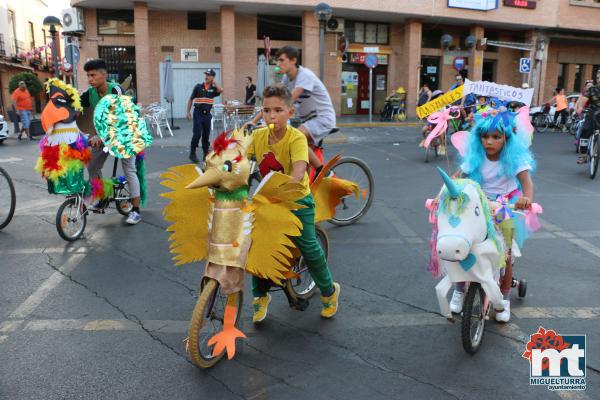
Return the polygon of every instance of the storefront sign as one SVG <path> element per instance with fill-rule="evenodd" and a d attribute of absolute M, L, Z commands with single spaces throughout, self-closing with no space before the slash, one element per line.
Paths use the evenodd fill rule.
<path fill-rule="evenodd" d="M 504 0 L 504 6 L 522 8 L 531 9 L 535 9 L 536 7 L 536 1 L 526 0 Z"/>
<path fill-rule="evenodd" d="M 363 64 L 365 63 L 365 59 L 367 55 L 366 53 L 348 53 L 349 55 L 349 63 L 356 64 Z M 377 54 L 378 62 L 379 65 L 387 65 L 388 63 L 388 55 L 386 54 Z"/>
<path fill-rule="evenodd" d="M 464 96 L 472 93 L 478 95 L 482 95 L 488 97 L 495 97 L 501 100 L 510 101 L 515 101 L 523 103 L 529 107 L 533 96 L 534 88 L 526 89 L 517 88 L 506 85 L 500 85 L 493 82 L 481 81 L 471 81 L 466 78 L 464 85 Z"/>
<path fill-rule="evenodd" d="M 448 0 L 448 7 L 453 8 L 460 8 L 485 11 L 499 8 L 498 7 L 498 0 Z"/>
<path fill-rule="evenodd" d="M 184 62 L 198 62 L 198 49 L 181 49 L 181 61 Z"/>
<path fill-rule="evenodd" d="M 445 106 L 453 103 L 463 97 L 463 84 L 453 90 L 431 101 L 424 104 L 416 109 L 417 116 L 422 119 L 435 112 L 441 109 Z"/>
<path fill-rule="evenodd" d="M 465 58 L 461 57 L 455 57 L 452 64 L 455 70 L 460 71 L 464 69 L 466 65 L 466 61 Z"/>
<path fill-rule="evenodd" d="M 437 72 L 437 67 L 435 66 L 427 66 L 426 69 L 426 73 L 429 74 L 436 74 Z"/>
<path fill-rule="evenodd" d="M 376 47 L 364 47 L 363 50 L 364 53 L 379 53 L 379 47 L 375 46 Z"/>

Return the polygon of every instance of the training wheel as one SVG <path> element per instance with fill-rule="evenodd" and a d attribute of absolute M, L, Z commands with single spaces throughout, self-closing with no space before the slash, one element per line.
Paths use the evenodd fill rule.
<path fill-rule="evenodd" d="M 522 279 L 518 281 L 518 296 L 519 298 L 523 298 L 526 296 L 527 288 L 527 281 L 524 279 Z"/>

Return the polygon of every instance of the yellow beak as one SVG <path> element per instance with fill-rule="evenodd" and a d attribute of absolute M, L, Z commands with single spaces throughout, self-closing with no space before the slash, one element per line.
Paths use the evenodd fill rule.
<path fill-rule="evenodd" d="M 192 182 L 186 186 L 186 189 L 198 188 L 205 187 L 218 184 L 221 180 L 221 172 L 214 168 L 212 168 L 207 170 L 207 171 L 197 178 Z"/>

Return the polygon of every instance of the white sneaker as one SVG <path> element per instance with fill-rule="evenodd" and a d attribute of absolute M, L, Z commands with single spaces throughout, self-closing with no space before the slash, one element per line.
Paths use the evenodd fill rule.
<path fill-rule="evenodd" d="M 131 211 L 128 215 L 127 220 L 126 218 L 126 223 L 133 225 L 134 225 L 140 222 L 142 218 L 140 214 L 139 213 L 135 211 Z"/>
<path fill-rule="evenodd" d="M 450 304 L 450 308 L 451 312 L 457 314 L 461 313 L 463 306 L 465 294 L 456 290 L 454 290 L 452 298 Z"/>
<path fill-rule="evenodd" d="M 510 301 L 508 300 L 504 300 L 502 301 L 504 308 L 504 310 L 500 312 L 496 312 L 495 319 L 499 322 L 508 322 L 510 319 Z"/>

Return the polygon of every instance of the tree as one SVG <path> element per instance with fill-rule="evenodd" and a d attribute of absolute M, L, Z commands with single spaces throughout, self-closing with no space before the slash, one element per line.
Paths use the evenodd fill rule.
<path fill-rule="evenodd" d="M 9 84 L 9 93 L 11 93 L 17 88 L 20 81 L 24 81 L 30 94 L 35 98 L 43 89 L 42 84 L 39 79 L 36 75 L 30 72 L 23 72 L 15 75 L 10 79 Z"/>

